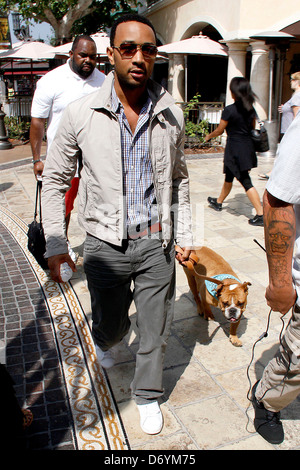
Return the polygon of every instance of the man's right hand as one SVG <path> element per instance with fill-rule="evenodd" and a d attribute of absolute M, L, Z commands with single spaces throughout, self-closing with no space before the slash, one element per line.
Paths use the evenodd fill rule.
<path fill-rule="evenodd" d="M 35 163 L 33 167 L 34 174 L 36 178 L 36 180 L 38 176 L 42 176 L 43 171 L 44 167 L 44 163 L 42 161 L 38 161 L 40 162 Z"/>
<path fill-rule="evenodd" d="M 60 275 L 60 265 L 66 261 L 71 268 L 73 272 L 76 272 L 76 266 L 74 262 L 72 260 L 68 253 L 64 253 L 64 254 L 55 255 L 48 258 L 48 265 L 50 272 L 51 277 L 54 281 L 59 283 L 63 282 Z"/>

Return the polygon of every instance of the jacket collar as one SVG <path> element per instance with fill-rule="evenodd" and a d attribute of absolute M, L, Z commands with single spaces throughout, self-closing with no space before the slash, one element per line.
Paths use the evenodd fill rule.
<path fill-rule="evenodd" d="M 167 91 L 157 83 L 150 79 L 148 83 L 148 90 L 149 96 L 153 104 L 153 114 L 156 115 L 168 108 L 176 102 Z M 91 109 L 99 109 L 103 108 L 111 112 L 112 110 L 112 104 L 111 95 L 112 87 L 114 83 L 114 70 L 107 75 L 107 76 L 99 92 L 95 94 L 95 99 Z"/>

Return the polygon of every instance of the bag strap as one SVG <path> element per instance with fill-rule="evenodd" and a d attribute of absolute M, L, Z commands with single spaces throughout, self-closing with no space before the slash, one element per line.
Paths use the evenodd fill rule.
<path fill-rule="evenodd" d="M 34 220 L 36 220 L 38 211 L 37 207 L 39 201 L 39 206 L 40 224 L 42 220 L 41 205 L 41 193 L 42 183 L 41 181 L 37 181 L 36 191 L 35 208 L 34 216 Z"/>
<path fill-rule="evenodd" d="M 260 119 L 257 113 L 255 108 L 253 107 L 255 114 L 255 118 L 258 123 L 260 126 L 260 127 L 264 126 L 264 122 Z"/>

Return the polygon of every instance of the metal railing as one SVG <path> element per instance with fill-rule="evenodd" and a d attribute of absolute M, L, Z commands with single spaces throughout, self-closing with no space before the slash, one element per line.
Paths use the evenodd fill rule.
<path fill-rule="evenodd" d="M 198 125 L 202 120 L 206 120 L 208 123 L 208 133 L 212 132 L 218 125 L 220 123 L 222 112 L 224 108 L 224 102 L 199 102 L 194 104 L 193 108 L 190 109 L 186 118 L 190 121 Z M 214 140 L 214 144 L 221 144 L 221 135 Z M 177 103 L 181 106 L 183 110 L 188 103 L 181 102 L 183 103 Z"/>
<path fill-rule="evenodd" d="M 30 117 L 31 113 L 31 108 L 32 98 L 30 97 L 16 97 L 7 101 L 4 106 L 5 112 L 8 117 L 16 117 L 14 116 L 23 117 Z"/>
<path fill-rule="evenodd" d="M 198 123 L 202 120 L 207 119 L 210 125 L 218 125 L 220 122 L 222 112 L 224 108 L 224 102 L 197 102 L 194 106 L 189 112 L 189 119 L 193 121 Z M 179 103 L 183 109 L 189 103 Z"/>
<path fill-rule="evenodd" d="M 224 103 L 222 102 L 200 102 L 199 104 L 198 115 L 198 120 L 200 120 L 207 119 L 210 125 L 215 127 L 220 123 L 222 112 L 224 108 Z"/>

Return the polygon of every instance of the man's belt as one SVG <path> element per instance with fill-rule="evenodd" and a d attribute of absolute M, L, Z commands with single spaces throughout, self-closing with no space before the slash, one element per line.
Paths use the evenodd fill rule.
<path fill-rule="evenodd" d="M 140 226 L 139 224 L 136 226 L 132 227 L 132 226 L 128 228 L 128 239 L 132 239 L 134 240 L 136 239 L 145 237 L 155 233 L 161 232 L 161 226 L 159 222 L 156 223 L 148 226 L 144 231 L 140 232 L 139 230 Z"/>

